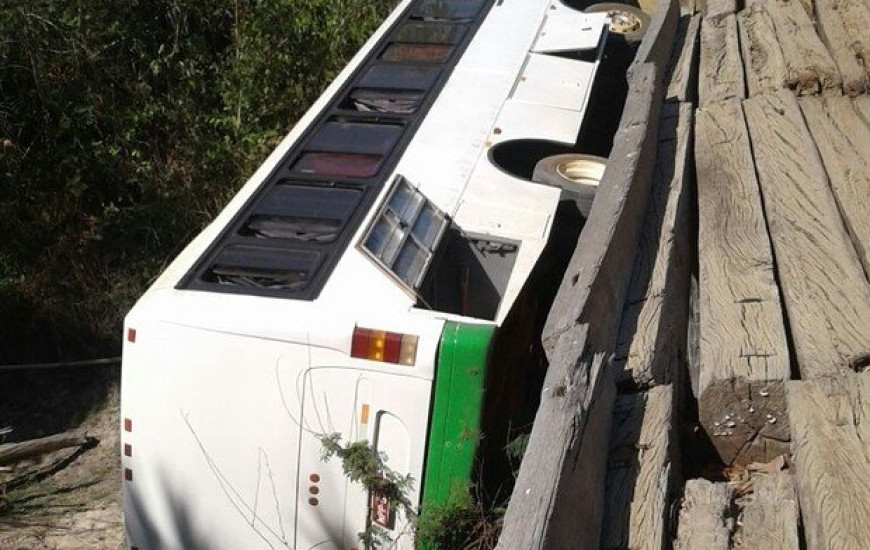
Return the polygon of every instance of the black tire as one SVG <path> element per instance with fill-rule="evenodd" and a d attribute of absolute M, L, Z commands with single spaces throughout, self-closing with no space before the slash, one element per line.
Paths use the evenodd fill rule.
<path fill-rule="evenodd" d="M 584 218 L 588 217 L 600 180 L 607 163 L 607 159 L 598 156 L 574 153 L 549 156 L 543 159 L 536 164 L 533 174 L 532 181 L 542 184 L 557 187 L 563 190 L 563 197 L 574 201 Z"/>
<path fill-rule="evenodd" d="M 649 15 L 639 8 L 626 4 L 614 2 L 606 2 L 591 5 L 584 10 L 585 13 L 599 13 L 604 12 L 610 14 L 612 20 L 610 32 L 614 34 L 619 34 L 623 36 L 627 42 L 639 42 L 643 37 L 649 25 Z"/>

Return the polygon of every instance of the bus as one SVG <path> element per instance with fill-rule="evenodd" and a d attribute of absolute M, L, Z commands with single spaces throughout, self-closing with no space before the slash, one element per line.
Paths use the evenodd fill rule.
<path fill-rule="evenodd" d="M 555 0 L 403 0 L 215 220 L 192 241 L 145 292 L 125 318 L 120 419 L 124 518 L 130 549 L 363 549 L 358 534 L 376 526 L 399 548 L 414 548 L 411 515 L 348 479 L 339 460 L 323 460 L 323 436 L 335 436 L 342 445 L 365 440 L 385 461 L 386 468 L 414 480 L 406 495 L 413 509 L 442 504 L 468 484 L 479 448 L 483 401 L 492 379 L 493 343 L 518 305 L 555 232 L 560 205 L 569 197 L 584 214 L 603 164 L 590 156 L 572 155 L 608 35 L 607 14 L 586 13 Z M 548 153 L 560 153 L 545 175 L 531 172 Z"/>

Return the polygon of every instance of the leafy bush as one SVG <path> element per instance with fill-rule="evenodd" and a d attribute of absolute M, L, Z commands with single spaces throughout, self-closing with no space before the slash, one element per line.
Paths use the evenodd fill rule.
<path fill-rule="evenodd" d="M 319 94 L 393 6 L 391 0 L 233 0 L 11 0 L 0 11 L 0 227 L 0 320 L 15 330 L 0 332 L 0 362 L 56 359 L 117 352 L 121 318 L 147 284 L 193 235 L 209 221 Z"/>

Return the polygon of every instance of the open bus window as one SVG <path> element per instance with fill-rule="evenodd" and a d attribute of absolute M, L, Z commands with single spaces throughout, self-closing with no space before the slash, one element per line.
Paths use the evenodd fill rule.
<path fill-rule="evenodd" d="M 304 289 L 308 284 L 320 263 L 321 258 L 319 252 L 248 246 L 227 246 L 218 256 L 204 278 L 209 282 L 241 287 L 275 290 L 291 290 L 298 291 Z"/>
<path fill-rule="evenodd" d="M 239 231 L 242 236 L 281 239 L 305 242 L 327 243 L 335 241 L 354 211 L 363 194 L 363 189 L 356 187 L 341 187 L 329 185 L 282 184 L 274 186 L 256 206 L 253 213 L 244 223 Z"/>
<path fill-rule="evenodd" d="M 382 60 L 394 62 L 425 63 L 444 63 L 449 57 L 453 49 L 451 45 L 435 44 L 399 43 L 391 43 L 381 56 Z"/>
<path fill-rule="evenodd" d="M 430 262 L 441 238 L 448 224 L 447 216 L 430 202 L 420 191 L 412 187 L 403 177 L 399 176 L 387 200 L 363 240 L 362 247 L 377 261 L 413 289 L 418 288 L 422 280 L 426 267 Z"/>
<path fill-rule="evenodd" d="M 477 15 L 483 4 L 483 0 L 424 0 L 419 7 L 412 12 L 412 16 L 426 20 L 433 20 L 470 21 Z"/>
<path fill-rule="evenodd" d="M 357 88 L 351 91 L 348 98 L 341 106 L 346 109 L 352 109 L 362 112 L 372 112 L 398 114 L 406 115 L 414 113 L 418 108 L 423 96 L 423 92 L 410 90 L 383 90 L 361 89 Z"/>

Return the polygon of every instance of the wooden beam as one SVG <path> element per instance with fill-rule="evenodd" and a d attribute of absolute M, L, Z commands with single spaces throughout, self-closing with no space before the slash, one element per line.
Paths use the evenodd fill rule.
<path fill-rule="evenodd" d="M 808 95 L 826 92 L 835 94 L 840 93 L 842 81 L 836 65 L 816 32 L 814 25 L 804 8 L 795 0 L 769 0 L 763 4 L 774 25 L 777 40 L 780 45 L 787 70 L 787 85 L 801 95 Z"/>
<path fill-rule="evenodd" d="M 745 84 L 739 46 L 736 17 L 733 13 L 717 19 L 705 18 L 702 22 L 700 31 L 701 43 L 698 91 L 699 104 L 703 106 L 710 102 L 745 97 Z"/>
<path fill-rule="evenodd" d="M 803 379 L 839 374 L 842 370 L 855 367 L 870 351 L 870 287 L 841 218 L 816 149 L 795 97 L 787 91 L 753 97 L 743 103 L 750 134 L 772 239 L 778 273 L 797 361 Z"/>
<path fill-rule="evenodd" d="M 739 99 L 704 105 L 697 113 L 695 149 L 699 216 L 700 328 L 699 417 L 724 463 L 767 462 L 783 452 L 788 438 L 783 385 L 790 377 L 790 361 L 779 293 L 774 275 L 774 263 L 758 183 L 756 179 L 748 134 Z M 780 420 L 768 423 L 769 415 Z"/>
<path fill-rule="evenodd" d="M 800 550 L 800 545 L 798 533 L 799 509 L 794 478 L 790 471 L 786 470 L 757 476 L 752 481 L 753 486 L 752 493 L 738 500 L 741 521 L 735 534 L 736 547 L 751 549 L 780 550 Z"/>
<path fill-rule="evenodd" d="M 807 381 L 790 382 L 788 386 L 788 404 L 791 414 L 791 430 L 794 438 L 793 459 L 808 549 L 841 549 L 864 548 L 870 540 L 870 440 L 870 375 L 846 372 L 842 375 Z"/>
<path fill-rule="evenodd" d="M 787 87 L 787 69 L 779 43 L 776 38 L 773 23 L 769 15 L 760 3 L 741 11 L 738 15 L 738 24 L 740 36 L 742 58 L 749 97 L 763 93 L 776 91 Z"/>
<path fill-rule="evenodd" d="M 614 376 L 618 384 L 629 384 L 635 388 L 674 382 L 680 376 L 685 356 L 685 341 L 688 306 L 689 236 L 688 220 L 692 107 L 688 104 L 671 104 L 664 105 L 659 126 L 658 149 L 652 187 L 620 325 L 614 360 Z"/>
<path fill-rule="evenodd" d="M 728 483 L 715 483 L 702 479 L 693 479 L 686 483 L 683 502 L 680 512 L 677 538 L 674 545 L 674 550 L 729 550 L 733 516 L 732 506 L 733 490 Z"/>
<path fill-rule="evenodd" d="M 704 19 L 717 20 L 733 14 L 737 11 L 737 4 L 736 0 L 705 0 L 703 8 L 703 13 Z"/>
<path fill-rule="evenodd" d="M 839 14 L 849 43 L 849 47 L 857 58 L 861 60 L 865 73 L 870 75 L 870 31 L 870 4 L 865 0 L 837 0 L 835 8 Z"/>
<path fill-rule="evenodd" d="M 811 97 L 801 98 L 800 106 L 809 129 L 818 148 L 839 209 L 866 274 L 870 274 L 870 157 L 870 127 L 864 123 L 849 98 L 840 96 L 827 98 Z"/>
<path fill-rule="evenodd" d="M 611 434 L 605 497 L 605 508 L 601 548 L 614 550 L 628 548 L 640 550 L 662 550 L 669 539 L 668 515 L 675 473 L 673 469 L 674 431 L 674 396 L 673 385 L 656 386 L 648 391 L 617 396 L 614 408 L 614 417 Z"/>
<path fill-rule="evenodd" d="M 838 68 L 843 81 L 843 90 L 846 94 L 854 96 L 864 93 L 868 88 L 868 76 L 858 52 L 853 49 L 853 40 L 848 33 L 844 18 L 848 18 L 851 14 L 845 9 L 849 3 L 842 0 L 815 0 L 815 8 L 818 20 L 818 29 L 819 35 L 827 47 Z M 868 33 L 870 29 L 866 28 L 862 31 Z"/>
<path fill-rule="evenodd" d="M 658 77 L 662 79 L 665 75 L 665 68 L 670 57 L 680 16 L 680 8 L 677 0 L 659 0 L 650 18 L 650 22 L 629 69 L 629 75 L 637 67 L 650 63 L 655 65 L 659 71 Z"/>
<path fill-rule="evenodd" d="M 701 19 L 699 15 L 681 17 L 677 32 L 677 36 L 671 56 L 666 76 L 667 89 L 665 97 L 666 101 L 688 102 L 693 103 L 697 102 L 698 64 L 698 44 Z"/>
<path fill-rule="evenodd" d="M 861 117 L 867 125 L 870 125 L 870 96 L 864 95 L 853 98 L 853 104 L 856 109 L 861 115 Z"/>
<path fill-rule="evenodd" d="M 662 98 L 661 81 L 653 64 L 636 67 L 630 79 L 629 92 L 611 158 L 616 160 L 608 165 L 589 216 L 552 307 L 544 331 L 544 346 L 550 361 L 540 405 L 505 517 L 498 550 L 570 549 L 597 548 L 599 543 L 611 413 L 615 390 L 607 366 L 612 353 L 650 185 L 655 156 L 657 129 Z"/>

